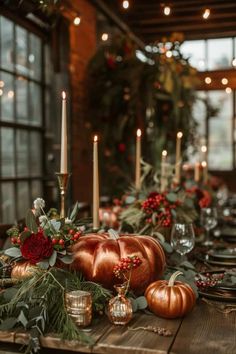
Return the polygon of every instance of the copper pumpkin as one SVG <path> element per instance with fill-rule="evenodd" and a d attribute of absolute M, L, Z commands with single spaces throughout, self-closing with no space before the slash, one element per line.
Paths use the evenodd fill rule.
<path fill-rule="evenodd" d="M 22 262 L 17 262 L 13 265 L 11 273 L 11 278 L 19 279 L 23 279 L 32 276 L 33 271 L 38 268 L 34 265 L 33 265 L 28 261 L 20 261 Z"/>
<path fill-rule="evenodd" d="M 171 275 L 170 281 L 163 280 L 159 280 L 149 285 L 145 292 L 145 294 L 150 310 L 160 317 L 169 318 L 174 318 L 181 317 L 191 311 L 196 301 L 196 297 L 191 287 L 187 284 L 179 281 L 175 281 L 176 277 L 182 274 L 182 273 L 178 271 Z"/>
<path fill-rule="evenodd" d="M 94 281 L 101 284 L 107 288 L 112 288 L 117 281 L 113 273 L 114 266 L 119 262 L 120 258 L 136 255 L 142 260 L 142 264 L 137 268 L 132 271 L 130 286 L 136 293 L 142 293 L 148 285 L 162 275 L 165 264 L 165 256 L 161 246 L 156 240 L 149 236 L 120 235 L 117 239 L 111 239 L 107 233 L 101 234 L 89 234 L 81 237 L 77 243 L 73 246 L 74 260 L 71 266 L 71 269 L 81 271 L 87 280 Z"/>

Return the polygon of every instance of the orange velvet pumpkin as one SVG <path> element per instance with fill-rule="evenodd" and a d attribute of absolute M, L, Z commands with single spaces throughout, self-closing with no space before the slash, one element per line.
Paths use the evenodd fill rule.
<path fill-rule="evenodd" d="M 137 268 L 132 271 L 130 286 L 136 293 L 142 293 L 148 285 L 162 275 L 165 264 L 165 256 L 161 246 L 155 239 L 149 236 L 120 235 L 117 239 L 110 238 L 108 233 L 98 234 L 89 234 L 81 237 L 72 249 L 74 257 L 74 261 L 71 265 L 71 269 L 74 270 L 81 271 L 87 280 L 94 281 L 101 284 L 107 288 L 112 288 L 114 284 L 120 281 L 113 275 L 113 269 L 120 259 L 129 256 L 136 255 L 142 260 L 142 264 Z"/>
<path fill-rule="evenodd" d="M 21 262 L 17 262 L 13 265 L 11 273 L 11 278 L 19 279 L 23 279 L 31 276 L 33 272 L 37 267 L 34 265 L 33 265 L 28 261 L 19 261 Z"/>
<path fill-rule="evenodd" d="M 182 273 L 178 271 L 171 275 L 170 281 L 163 280 L 159 280 L 149 285 L 145 292 L 145 294 L 149 308 L 153 312 L 158 316 L 166 318 L 174 318 L 181 317 L 191 311 L 196 301 L 196 297 L 194 292 L 191 287 L 187 284 L 179 281 L 175 281 L 176 277 L 182 274 Z"/>

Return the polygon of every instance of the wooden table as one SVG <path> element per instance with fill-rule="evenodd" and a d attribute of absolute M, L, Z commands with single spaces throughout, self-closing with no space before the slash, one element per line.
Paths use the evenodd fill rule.
<path fill-rule="evenodd" d="M 42 354 L 56 353 L 60 354 L 65 353 L 71 354 L 76 352 L 83 353 L 112 354 L 163 354 L 167 353 L 176 354 L 236 354 L 236 311 L 226 314 L 221 313 L 213 306 L 211 306 L 200 299 L 192 312 L 188 316 L 183 319 L 167 320 L 159 318 L 153 315 L 141 314 L 136 314 L 128 326 L 133 328 L 148 325 L 166 327 L 172 331 L 173 336 L 169 337 L 162 337 L 154 333 L 141 330 L 139 331 L 133 331 L 123 326 L 112 326 L 105 317 L 97 324 L 92 327 L 91 334 L 95 340 L 95 345 L 91 348 L 82 345 L 75 341 L 63 341 L 56 337 L 50 336 L 41 338 Z M 27 334 L 22 333 L 4 332 L 0 332 L 0 354 L 18 353 L 19 344 L 23 344 L 27 343 Z"/>

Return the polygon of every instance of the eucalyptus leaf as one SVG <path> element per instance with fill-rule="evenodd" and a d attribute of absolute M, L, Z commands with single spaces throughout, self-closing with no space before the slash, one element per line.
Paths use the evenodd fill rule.
<path fill-rule="evenodd" d="M 188 269 L 192 269 L 195 270 L 195 268 L 193 264 L 188 261 L 185 261 L 181 263 L 180 266 Z"/>
<path fill-rule="evenodd" d="M 28 321 L 23 311 L 21 311 L 17 319 L 19 323 L 20 322 L 24 327 L 25 328 L 26 328 Z"/>
<path fill-rule="evenodd" d="M 35 216 L 31 209 L 29 209 L 26 214 L 25 221 L 27 228 L 32 232 L 36 234 L 38 231 L 38 227 L 37 225 Z"/>
<path fill-rule="evenodd" d="M 14 298 L 18 291 L 18 289 L 14 287 L 10 287 L 10 288 L 5 289 L 3 293 L 3 296 L 5 300 L 9 302 L 10 301 Z"/>
<path fill-rule="evenodd" d="M 54 250 L 50 258 L 49 259 L 49 265 L 52 267 L 55 265 L 57 257 L 57 252 Z"/>
<path fill-rule="evenodd" d="M 161 241 L 159 241 L 165 252 L 166 251 L 168 253 L 172 253 L 173 252 L 173 248 L 172 247 L 169 243 L 165 242 L 164 242 L 160 240 Z"/>
<path fill-rule="evenodd" d="M 129 298 L 129 299 L 131 302 L 133 312 L 136 312 L 138 309 L 138 305 L 136 299 L 132 298 Z"/>
<path fill-rule="evenodd" d="M 112 229 L 110 229 L 108 230 L 109 238 L 115 240 L 119 239 L 119 235 L 118 232 Z"/>
<path fill-rule="evenodd" d="M 147 308 L 147 301 L 145 297 L 143 296 L 139 296 L 141 297 L 136 298 L 137 305 L 139 310 L 143 310 L 143 309 Z"/>
<path fill-rule="evenodd" d="M 155 237 L 161 242 L 164 243 L 165 242 L 165 238 L 164 237 L 161 233 L 157 232 L 154 232 L 153 235 Z"/>
<path fill-rule="evenodd" d="M 45 270 L 49 268 L 49 261 L 48 260 L 44 260 L 42 261 L 37 263 L 37 266 L 40 267 L 40 268 Z"/>
<path fill-rule="evenodd" d="M 9 256 L 15 258 L 22 257 L 22 255 L 20 249 L 16 247 L 12 247 L 10 248 L 5 250 L 4 253 Z"/>
<path fill-rule="evenodd" d="M 69 218 L 72 222 L 73 223 L 76 219 L 79 209 L 79 205 L 78 200 L 75 204 L 73 209 L 69 217 Z"/>
<path fill-rule="evenodd" d="M 177 201 L 177 198 L 178 200 L 177 194 L 173 193 L 169 193 L 166 195 L 166 199 L 170 202 L 172 203 L 173 201 L 173 203 Z"/>
<path fill-rule="evenodd" d="M 2 331 L 6 330 L 6 331 L 11 329 L 14 328 L 15 324 L 16 326 L 17 320 L 17 319 L 13 317 L 10 317 L 6 319 L 1 323 L 0 328 L 0 330 L 4 330 Z"/>
<path fill-rule="evenodd" d="M 71 255 L 67 255 L 65 256 L 60 258 L 61 261 L 66 264 L 71 264 L 73 261 L 73 257 Z"/>
<path fill-rule="evenodd" d="M 61 226 L 61 222 L 54 219 L 52 219 L 49 221 L 53 229 L 57 232 L 60 230 Z"/>

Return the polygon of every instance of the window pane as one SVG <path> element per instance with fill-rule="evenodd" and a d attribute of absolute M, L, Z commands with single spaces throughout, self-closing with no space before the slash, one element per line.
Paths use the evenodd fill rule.
<path fill-rule="evenodd" d="M 208 70 L 215 70 L 220 69 L 227 68 L 231 66 L 232 58 L 232 39 L 230 38 L 225 38 L 221 39 L 212 39 L 207 41 L 208 49 Z"/>
<path fill-rule="evenodd" d="M 17 26 L 16 27 L 16 70 L 18 73 L 26 75 L 29 74 L 28 67 L 27 55 L 28 51 L 27 40 L 27 31 L 21 27 Z"/>
<path fill-rule="evenodd" d="M 30 124 L 36 126 L 40 126 L 42 123 L 42 95 L 41 88 L 39 85 L 32 82 L 31 81 L 29 86 L 30 88 Z"/>
<path fill-rule="evenodd" d="M 223 170 L 232 169 L 233 158 L 232 149 L 232 127 L 233 105 L 233 94 L 228 94 L 224 91 L 209 91 L 209 97 L 215 108 L 217 106 L 219 110 L 216 117 L 211 117 L 209 121 L 209 154 L 208 156 L 210 169 L 216 169 Z"/>
<path fill-rule="evenodd" d="M 3 17 L 0 17 L 0 31 L 1 35 L 0 42 L 0 63 L 1 67 L 6 69 L 11 70 L 13 69 L 14 53 L 14 39 L 13 22 Z"/>
<path fill-rule="evenodd" d="M 1 102 L 0 103 L 1 113 L 0 120 L 5 121 L 13 121 L 14 119 L 14 99 L 15 93 L 14 95 L 13 77 L 12 75 L 4 73 L 0 73 L 1 88 L 0 89 L 0 98 Z"/>
<path fill-rule="evenodd" d="M 42 149 L 41 138 L 41 134 L 37 132 L 31 132 L 30 135 L 30 170 L 31 176 L 40 176 L 42 173 L 42 159 L 41 155 Z"/>
<path fill-rule="evenodd" d="M 2 208 L 2 223 L 8 223 L 10 224 L 14 222 L 15 220 L 15 202 L 14 191 L 14 187 L 13 183 L 1 183 L 1 192 L 2 200 L 1 204 Z"/>
<path fill-rule="evenodd" d="M 42 185 L 41 181 L 32 181 L 31 185 L 31 189 L 32 203 L 36 198 L 41 197 L 42 197 Z"/>
<path fill-rule="evenodd" d="M 17 176 L 20 177 L 27 177 L 28 174 L 29 176 L 29 151 L 28 132 L 23 130 L 17 130 L 16 133 L 16 149 L 17 169 Z"/>
<path fill-rule="evenodd" d="M 26 212 L 30 207 L 29 188 L 28 182 L 18 182 L 17 185 L 17 215 L 18 219 L 21 219 L 25 217 Z"/>
<path fill-rule="evenodd" d="M 207 99 L 206 93 L 202 91 L 198 91 L 196 95 L 196 99 L 193 106 L 193 116 L 197 123 L 198 124 L 197 129 L 199 136 L 206 136 L 206 118 L 207 114 L 206 109 L 206 103 L 205 103 Z"/>
<path fill-rule="evenodd" d="M 185 57 L 190 58 L 189 61 L 192 66 L 196 68 L 200 71 L 204 71 L 206 69 L 205 54 L 205 41 L 203 40 L 197 40 L 193 41 L 188 41 L 184 42 L 181 46 L 181 52 Z"/>
<path fill-rule="evenodd" d="M 14 145 L 14 133 L 13 129 L 9 128 L 1 128 L 1 140 L 0 138 L 1 144 L 1 173 L 2 177 L 15 177 L 15 172 Z"/>
<path fill-rule="evenodd" d="M 16 81 L 16 110 L 17 120 L 18 122 L 27 124 L 28 122 L 28 112 L 27 105 L 28 101 L 27 94 L 27 84 L 28 86 L 27 80 L 21 77 L 19 77 Z"/>
<path fill-rule="evenodd" d="M 41 40 L 33 34 L 30 34 L 29 37 L 29 53 L 28 58 L 30 70 L 30 75 L 31 77 L 39 80 L 41 79 L 42 65 L 41 61 L 42 51 Z"/>

